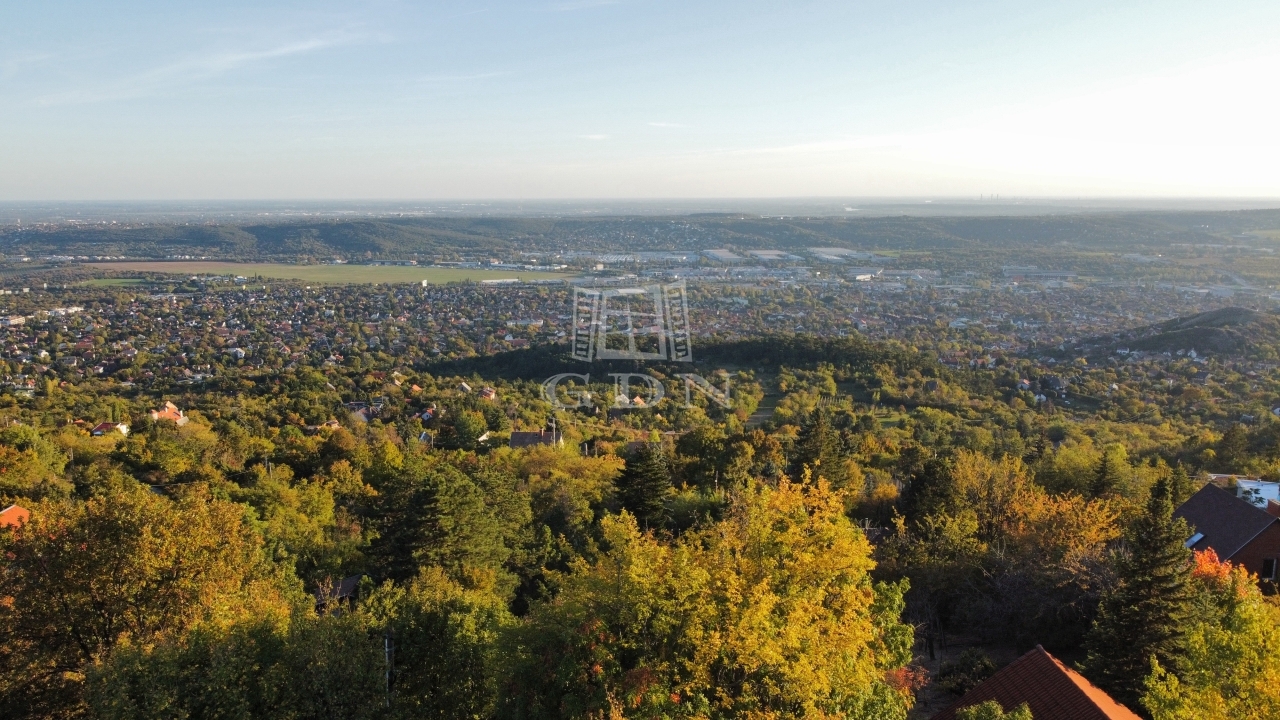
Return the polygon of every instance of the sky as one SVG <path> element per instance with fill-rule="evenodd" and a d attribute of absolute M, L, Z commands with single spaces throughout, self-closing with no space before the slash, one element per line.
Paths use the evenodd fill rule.
<path fill-rule="evenodd" d="M 858 1 L 548 0 L 544 2 L 272 2 L 70 2 L 0 2 L 0 201 L 254 199 L 937 197 L 1280 197 L 1280 1 Z"/>

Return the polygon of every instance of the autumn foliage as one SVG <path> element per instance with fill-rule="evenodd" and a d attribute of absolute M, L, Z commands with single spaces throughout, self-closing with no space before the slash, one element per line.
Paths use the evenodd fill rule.
<path fill-rule="evenodd" d="M 604 547 L 595 561 L 581 560 L 565 575 L 559 597 L 534 609 L 529 624 L 511 638 L 512 671 L 503 690 L 502 711 L 510 717 L 543 718 L 623 712 L 626 717 L 848 717 L 883 718 L 906 717 L 914 681 L 901 672 L 910 658 L 912 631 L 897 621 L 905 585 L 872 584 L 870 545 L 842 514 L 842 498 L 823 481 L 804 485 L 783 481 L 775 488 L 753 483 L 738 496 L 726 518 L 669 546 L 640 530 L 635 520 L 627 514 L 604 520 Z"/>

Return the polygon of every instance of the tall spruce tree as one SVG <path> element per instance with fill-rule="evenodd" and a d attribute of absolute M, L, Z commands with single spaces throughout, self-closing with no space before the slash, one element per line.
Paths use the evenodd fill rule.
<path fill-rule="evenodd" d="M 1171 503 L 1175 509 L 1187 500 L 1195 491 L 1194 484 L 1182 464 L 1178 463 L 1173 470 L 1170 482 L 1170 487 Z"/>
<path fill-rule="evenodd" d="M 622 506 L 635 517 L 643 529 L 660 529 L 666 525 L 668 518 L 667 500 L 672 488 L 671 472 L 665 452 L 659 443 L 650 442 L 643 445 L 628 458 L 624 470 L 615 483 Z"/>
<path fill-rule="evenodd" d="M 1124 462 L 1118 457 L 1116 452 L 1110 449 L 1104 449 L 1090 487 L 1091 494 L 1095 497 L 1103 497 L 1114 494 L 1124 480 Z"/>
<path fill-rule="evenodd" d="M 1247 453 L 1248 441 L 1246 430 L 1241 424 L 1233 423 L 1224 433 L 1217 446 L 1217 463 L 1224 472 L 1238 472 L 1236 465 L 1243 461 Z"/>
<path fill-rule="evenodd" d="M 809 421 L 802 429 L 797 445 L 797 452 L 792 470 L 793 477 L 798 478 L 803 477 L 803 470 L 806 465 L 810 467 L 815 479 L 829 468 L 833 468 L 838 464 L 840 453 L 840 436 L 831 423 L 827 413 L 819 407 L 810 414 Z"/>
<path fill-rule="evenodd" d="M 1152 656 L 1164 667 L 1177 670 L 1183 649 L 1183 624 L 1189 612 L 1191 553 L 1184 544 L 1190 533 L 1184 519 L 1174 519 L 1168 479 L 1161 478 L 1152 488 L 1145 512 L 1135 521 L 1127 537 L 1129 552 L 1118 562 L 1118 583 L 1101 601 L 1097 618 L 1086 640 L 1087 657 L 1084 666 L 1089 678 L 1127 704 L 1135 707 L 1143 690 L 1145 677 L 1150 673 Z"/>

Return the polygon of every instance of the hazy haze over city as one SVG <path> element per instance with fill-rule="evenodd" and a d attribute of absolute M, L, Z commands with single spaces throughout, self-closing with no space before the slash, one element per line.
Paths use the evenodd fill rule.
<path fill-rule="evenodd" d="M 1280 73 L 1280 5 L 1273 2 L 974 2 L 691 3 L 593 0 L 541 3 L 227 2 L 194 7 L 157 3 L 13 2 L 0 9 L 6 39 L 0 53 L 0 199 L 10 201 L 174 199 L 925 197 L 1280 197 L 1274 80 Z"/>

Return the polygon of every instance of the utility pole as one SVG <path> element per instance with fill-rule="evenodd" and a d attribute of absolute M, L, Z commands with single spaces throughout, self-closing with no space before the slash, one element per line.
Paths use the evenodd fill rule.
<path fill-rule="evenodd" d="M 384 631 L 385 689 L 385 707 L 390 709 L 391 705 L 394 676 L 394 641 L 391 627 L 389 624 Z"/>

